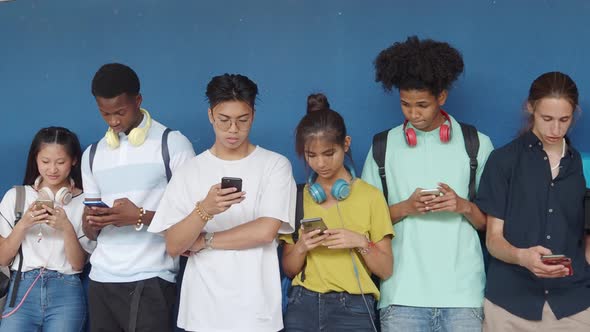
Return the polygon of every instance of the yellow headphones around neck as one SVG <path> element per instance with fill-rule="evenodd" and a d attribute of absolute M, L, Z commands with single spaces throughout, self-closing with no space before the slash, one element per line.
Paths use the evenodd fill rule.
<path fill-rule="evenodd" d="M 137 127 L 131 130 L 128 136 L 129 142 L 134 146 L 139 146 L 143 144 L 147 137 L 147 134 L 152 124 L 152 119 L 148 111 L 142 108 L 140 110 L 146 117 L 146 123 L 144 127 Z M 120 143 L 118 134 L 116 133 L 109 127 L 105 135 L 106 143 L 111 149 L 115 149 L 119 147 Z"/>

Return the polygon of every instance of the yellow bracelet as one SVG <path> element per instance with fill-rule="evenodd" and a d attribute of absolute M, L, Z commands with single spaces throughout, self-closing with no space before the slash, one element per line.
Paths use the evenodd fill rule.
<path fill-rule="evenodd" d="M 139 210 L 139 215 L 137 223 L 136 221 L 135 230 L 137 231 L 141 231 L 144 225 L 142 219 L 144 215 L 145 217 L 146 211 L 142 208 L 144 207 L 140 207 Z"/>
<path fill-rule="evenodd" d="M 199 216 L 203 221 L 207 222 L 214 218 L 213 217 L 213 216 L 206 212 L 201 206 L 201 202 L 200 201 L 196 203 L 195 208 L 196 211 Z"/>

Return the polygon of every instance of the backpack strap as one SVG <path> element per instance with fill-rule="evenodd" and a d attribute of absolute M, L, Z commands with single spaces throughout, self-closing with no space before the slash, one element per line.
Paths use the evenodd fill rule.
<path fill-rule="evenodd" d="M 164 132 L 163 133 L 161 142 L 162 158 L 164 163 L 166 174 L 167 182 L 170 182 L 170 180 L 172 176 L 171 168 L 170 167 L 170 156 L 168 144 L 168 138 L 169 134 L 172 130 L 170 128 L 166 128 Z"/>
<path fill-rule="evenodd" d="M 387 140 L 390 129 L 377 133 L 373 138 L 372 147 L 372 152 L 373 158 L 376 163 L 378 167 L 378 170 L 382 185 L 382 191 L 385 197 L 386 201 L 388 201 L 388 190 L 386 178 L 385 167 L 385 157 L 387 146 Z"/>
<path fill-rule="evenodd" d="M 297 184 L 296 210 L 295 213 L 295 230 L 292 234 L 293 241 L 296 243 L 298 240 L 299 236 L 300 222 L 304 215 L 303 206 L 303 191 L 305 187 L 305 183 L 300 183 L 302 184 Z"/>
<path fill-rule="evenodd" d="M 25 189 L 25 187 L 21 185 L 17 186 L 14 186 L 16 193 L 15 210 L 14 208 L 15 218 L 15 225 L 21 219 L 24 212 L 26 194 Z"/>
<path fill-rule="evenodd" d="M 464 123 L 459 123 L 464 137 L 465 144 L 465 148 L 469 158 L 470 173 L 469 182 L 468 193 L 468 197 L 469 201 L 473 202 L 476 197 L 476 190 L 475 186 L 478 163 L 477 157 L 480 145 L 477 130 L 474 126 Z"/>
<path fill-rule="evenodd" d="M 15 216 L 15 220 L 14 225 L 16 225 L 21 218 L 24 212 L 26 194 L 24 186 L 14 186 L 16 193 L 15 210 L 14 208 Z M 16 272 L 13 290 L 11 298 L 10 297 L 9 307 L 14 307 L 22 274 L 22 267 L 24 258 L 21 244 L 18 250 L 19 259 L 19 263 L 18 268 Z"/>
<path fill-rule="evenodd" d="M 92 174 L 93 168 L 93 164 L 95 156 L 98 143 L 99 142 L 96 142 L 91 145 L 89 153 L 89 167 Z"/>
<path fill-rule="evenodd" d="M 167 181 L 168 183 L 172 176 L 170 165 L 170 156 L 168 144 L 168 138 L 169 134 L 172 130 L 170 128 L 166 128 L 163 133 L 161 141 L 162 153 L 162 158 L 164 163 Z M 98 142 L 94 142 L 90 147 L 89 156 L 89 166 L 91 173 L 93 170 L 93 164 L 96 153 L 97 146 Z"/>

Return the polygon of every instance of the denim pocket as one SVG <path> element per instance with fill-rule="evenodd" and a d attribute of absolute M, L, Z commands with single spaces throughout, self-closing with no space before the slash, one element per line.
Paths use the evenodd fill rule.
<path fill-rule="evenodd" d="M 296 304 L 301 304 L 301 286 L 297 286 L 292 288 L 288 298 L 288 303 L 289 305 Z"/>
<path fill-rule="evenodd" d="M 394 312 L 398 307 L 394 305 L 390 305 L 385 308 L 379 310 L 380 317 L 380 321 L 383 322 L 385 322 L 389 320 L 390 319 L 392 319 Z"/>
<path fill-rule="evenodd" d="M 473 316 L 480 321 L 483 321 L 484 319 L 484 313 L 483 308 L 479 307 L 479 308 L 471 308 Z"/>
<path fill-rule="evenodd" d="M 80 275 L 75 274 L 73 275 L 63 275 L 63 281 L 66 286 L 70 286 L 79 287 L 81 286 L 81 280 L 79 276 Z"/>
<path fill-rule="evenodd" d="M 371 317 L 374 317 L 374 311 L 375 305 L 374 307 L 375 302 L 374 297 L 369 295 L 364 295 L 364 301 L 362 296 L 358 295 L 345 295 L 342 299 L 345 310 L 349 313 L 355 315 L 366 315 L 370 313 Z"/>

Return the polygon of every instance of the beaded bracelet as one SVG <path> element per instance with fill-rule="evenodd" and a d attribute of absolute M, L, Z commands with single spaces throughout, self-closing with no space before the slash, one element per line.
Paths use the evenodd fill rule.
<path fill-rule="evenodd" d="M 359 247 L 355 248 L 357 252 L 358 252 L 362 255 L 365 255 L 371 252 L 371 250 L 375 247 L 375 243 L 370 240 L 368 236 L 366 236 L 366 238 L 368 242 L 368 247 L 366 248 Z"/>
<path fill-rule="evenodd" d="M 145 211 L 143 207 L 139 207 L 139 216 L 135 226 L 135 230 L 137 231 L 141 231 L 142 230 L 144 225 L 142 220 L 144 216 L 145 216 L 147 212 Z"/>
<path fill-rule="evenodd" d="M 200 201 L 196 203 L 195 208 L 196 211 L 199 216 L 203 221 L 207 222 L 214 218 L 213 217 L 213 216 L 206 212 L 201 206 L 201 202 Z"/>

